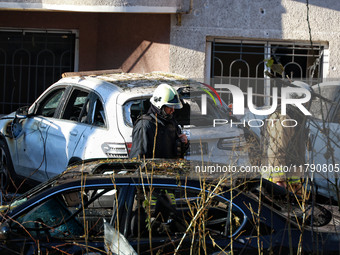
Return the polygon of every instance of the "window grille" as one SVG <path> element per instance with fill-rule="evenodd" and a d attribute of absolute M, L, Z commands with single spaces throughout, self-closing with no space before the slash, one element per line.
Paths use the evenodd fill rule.
<path fill-rule="evenodd" d="M 243 92 L 246 92 L 248 87 L 252 86 L 254 96 L 253 101 L 255 105 L 261 106 L 270 104 L 271 88 L 280 86 L 279 79 L 287 80 L 301 80 L 311 84 L 318 82 L 323 78 L 324 66 L 325 59 L 328 59 L 327 52 L 327 45 L 319 43 L 315 43 L 291 42 L 269 41 L 256 41 L 215 39 L 211 42 L 212 48 L 211 53 L 211 85 L 220 83 L 236 85 L 240 87 Z M 225 101 L 230 102 L 230 94 L 223 93 L 222 96 Z M 277 67 L 281 66 L 283 73 L 275 72 L 274 66 Z M 269 60 L 274 64 L 270 69 Z M 278 79 L 274 79 L 271 77 L 277 77 Z"/>
<path fill-rule="evenodd" d="M 75 57 L 76 35 L 72 30 L 67 32 L 57 31 L 0 30 L 0 113 L 9 113 L 15 110 L 21 106 L 29 105 L 49 86 L 61 78 L 61 74 L 64 72 L 74 71 L 75 65 Z"/>

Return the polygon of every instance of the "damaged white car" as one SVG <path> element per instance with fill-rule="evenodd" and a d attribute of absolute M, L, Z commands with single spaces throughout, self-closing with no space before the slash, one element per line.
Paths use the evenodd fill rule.
<path fill-rule="evenodd" d="M 78 74 L 63 78 L 51 86 L 29 107 L 17 111 L 0 119 L 0 168 L 2 187 L 5 187 L 18 176 L 41 182 L 62 172 L 70 164 L 77 161 L 95 158 L 127 158 L 132 144 L 132 130 L 134 121 L 138 115 L 148 110 L 150 97 L 157 86 L 162 83 L 167 83 L 173 86 L 179 91 L 184 107 L 176 114 L 182 129 L 189 137 L 191 148 L 188 158 L 193 159 L 237 165 L 248 161 L 248 154 L 244 151 L 245 139 L 242 129 L 235 127 L 231 128 L 225 125 L 213 128 L 213 119 L 226 119 L 229 115 L 225 108 L 225 104 L 221 105 L 215 104 L 212 97 L 207 99 L 207 115 L 202 115 L 200 111 L 202 89 L 201 94 L 191 93 L 204 86 L 199 83 L 179 76 L 157 72 L 148 74 L 129 74 L 125 73 L 97 74 L 84 72 L 80 75 Z"/>

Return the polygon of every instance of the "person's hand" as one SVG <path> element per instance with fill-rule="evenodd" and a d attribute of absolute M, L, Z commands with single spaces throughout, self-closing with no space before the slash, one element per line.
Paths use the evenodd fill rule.
<path fill-rule="evenodd" d="M 182 143 L 187 144 L 188 142 L 187 136 L 184 134 L 180 134 L 179 137 Z"/>

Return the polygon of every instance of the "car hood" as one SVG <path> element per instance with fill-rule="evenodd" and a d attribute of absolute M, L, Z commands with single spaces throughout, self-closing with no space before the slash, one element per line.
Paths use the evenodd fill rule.
<path fill-rule="evenodd" d="M 16 112 L 13 112 L 7 115 L 0 115 L 0 120 L 3 119 L 14 119 L 15 117 Z"/>

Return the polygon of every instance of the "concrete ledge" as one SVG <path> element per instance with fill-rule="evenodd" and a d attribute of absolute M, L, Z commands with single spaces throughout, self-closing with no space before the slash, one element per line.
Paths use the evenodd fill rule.
<path fill-rule="evenodd" d="M 176 13 L 180 13 L 188 11 L 188 0 L 175 0 L 169 1 L 165 0 L 151 1 L 140 1 L 132 0 L 121 2 L 123 1 L 107 1 L 109 0 L 101 1 L 73 1 L 73 4 L 69 4 L 69 1 L 39 1 L 31 0 L 31 2 L 15 1 L 17 2 L 10 1 L 8 2 L 0 1 L 0 9 L 9 10 L 19 10 L 42 11 L 60 11 L 81 12 L 124 13 L 169 13 L 167 14 Z"/>

